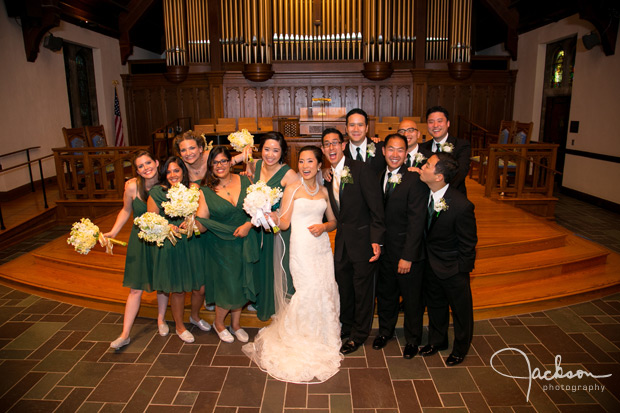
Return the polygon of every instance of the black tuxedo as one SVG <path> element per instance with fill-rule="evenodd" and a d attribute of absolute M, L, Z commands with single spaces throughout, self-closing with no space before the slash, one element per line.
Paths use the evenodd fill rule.
<path fill-rule="evenodd" d="M 353 183 L 340 183 L 340 206 L 338 206 L 334 197 L 332 182 L 325 182 L 332 208 L 337 219 L 337 228 L 334 259 L 336 280 L 339 287 L 341 309 L 340 314 L 343 335 L 350 334 L 350 339 L 358 343 L 363 343 L 369 335 L 374 311 L 374 285 L 377 262 L 368 262 L 373 255 L 371 243 L 382 244 L 385 232 L 382 193 L 379 183 L 371 168 L 360 162 L 345 158 L 345 167 L 349 168 Z"/>
<path fill-rule="evenodd" d="M 477 239 L 477 230 L 473 204 L 461 193 L 450 185 L 444 196 L 448 209 L 439 213 L 433 212 L 429 227 L 426 231 L 426 262 L 424 280 L 424 289 L 429 318 L 429 344 L 441 347 L 447 344 L 449 321 L 449 308 L 452 309 L 455 337 L 452 353 L 463 358 L 468 352 L 473 334 L 473 309 L 469 274 L 474 267 Z"/>
<path fill-rule="evenodd" d="M 375 144 L 375 156 L 371 157 L 367 154 L 362 154 L 364 157 L 364 163 L 370 165 L 372 169 L 378 173 L 379 172 L 385 170 L 386 166 L 385 158 L 383 154 L 382 148 L 384 147 L 384 142 L 374 143 L 371 139 L 367 138 L 366 139 L 367 150 L 370 144 Z M 350 148 L 350 143 L 347 143 L 344 150 L 345 157 L 352 159 L 356 159 L 351 155 Z"/>
<path fill-rule="evenodd" d="M 453 136 L 449 135 L 446 141 L 454 146 L 452 153 L 451 153 L 458 162 L 459 166 L 457 173 L 450 185 L 464 194 L 467 195 L 465 184 L 465 179 L 467 176 L 469 171 L 471 154 L 471 146 L 470 142 L 464 139 L 460 139 Z M 434 152 L 432 151 L 433 145 L 433 139 L 420 144 L 420 150 L 424 149 L 425 157 L 428 152 L 430 158 Z"/>
<path fill-rule="evenodd" d="M 428 187 L 420 181 L 419 174 L 407 171 L 404 165 L 398 170 L 402 175 L 401 183 L 394 186 L 388 183 L 389 187 L 393 188 L 384 198 L 386 234 L 383 251 L 380 262 L 380 270 L 377 285 L 377 295 L 379 326 L 379 335 L 392 337 L 398 317 L 399 305 L 399 296 L 403 296 L 403 307 L 405 316 L 404 325 L 406 342 L 416 346 L 421 342 L 423 321 L 422 284 L 424 269 L 424 230 L 426 223 L 426 202 L 428 198 Z M 397 270 L 400 259 L 412 262 L 409 274 L 398 274 Z M 385 180 L 386 170 L 378 175 L 381 183 Z"/>
<path fill-rule="evenodd" d="M 427 160 L 431 155 L 432 157 L 433 153 L 427 150 L 420 145 L 422 144 L 418 144 L 418 151 L 416 152 L 423 154 Z M 418 166 L 420 169 L 426 162 L 426 160 L 423 160 Z M 415 160 L 413 159 L 411 159 L 411 165 L 409 166 L 415 166 Z"/>

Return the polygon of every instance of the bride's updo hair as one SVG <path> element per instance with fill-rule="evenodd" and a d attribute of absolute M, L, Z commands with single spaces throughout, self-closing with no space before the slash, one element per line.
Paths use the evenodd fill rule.
<path fill-rule="evenodd" d="M 269 140 L 274 140 L 278 142 L 281 149 L 281 154 L 280 158 L 278 162 L 281 164 L 285 161 L 287 153 L 288 146 L 286 141 L 283 135 L 280 132 L 274 131 L 272 132 L 268 132 L 262 135 L 259 147 L 259 152 L 263 153 L 262 152 L 263 147 L 265 143 Z"/>
<path fill-rule="evenodd" d="M 301 148 L 299 152 L 299 157 L 303 152 L 308 151 L 312 151 L 314 155 L 318 162 L 318 163 L 322 164 L 323 162 L 323 153 L 319 147 L 315 146 L 305 146 Z"/>

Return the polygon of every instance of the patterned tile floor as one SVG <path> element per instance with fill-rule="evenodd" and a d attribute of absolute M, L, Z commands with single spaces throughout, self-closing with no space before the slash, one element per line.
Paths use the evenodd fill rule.
<path fill-rule="evenodd" d="M 175 336 L 159 337 L 153 319 L 138 318 L 132 332 L 132 343 L 118 352 L 107 346 L 121 331 L 122 315 L 80 307 L 42 298 L 0 285 L 0 411 L 25 412 L 240 412 L 415 412 L 419 411 L 542 412 L 620 412 L 620 294 L 584 303 L 542 312 L 476 322 L 472 348 L 464 363 L 455 367 L 445 367 L 444 360 L 450 350 L 429 357 L 404 360 L 401 355 L 402 331 L 381 351 L 372 350 L 370 339 L 363 348 L 345 358 L 340 372 L 326 383 L 310 385 L 287 384 L 269 378 L 243 355 L 240 343 L 226 344 L 220 342 L 215 334 L 192 330 L 196 337 L 195 344 L 184 344 Z M 616 228 L 620 228 L 620 216 L 598 209 L 590 210 L 572 199 L 563 199 L 558 206 L 558 221 L 578 233 L 604 244 L 620 245 Z M 0 264 L 68 232 L 60 225 L 0 254 Z M 600 229 L 602 239 L 595 239 L 593 224 L 603 213 L 613 214 L 602 219 L 609 230 Z M 584 376 L 581 371 L 607 378 Z M 252 337 L 257 329 L 249 329 Z"/>

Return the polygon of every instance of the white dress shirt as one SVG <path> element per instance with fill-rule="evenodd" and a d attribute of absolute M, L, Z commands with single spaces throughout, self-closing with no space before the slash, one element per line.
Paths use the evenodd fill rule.
<path fill-rule="evenodd" d="M 357 159 L 357 150 L 358 146 L 360 148 L 360 152 L 364 161 L 365 162 L 367 158 L 367 141 L 368 140 L 364 139 L 359 146 L 354 145 L 350 140 L 349 143 L 349 148 L 351 156 L 353 159 Z"/>
<path fill-rule="evenodd" d="M 434 138 L 433 141 L 433 146 L 432 151 L 434 152 L 438 152 L 439 150 L 439 146 L 445 143 L 446 143 L 447 139 L 449 134 L 446 134 L 438 143 Z"/>

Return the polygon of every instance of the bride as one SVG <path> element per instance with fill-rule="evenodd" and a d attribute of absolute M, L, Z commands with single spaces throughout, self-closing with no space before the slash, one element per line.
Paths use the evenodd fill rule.
<path fill-rule="evenodd" d="M 317 175 L 321 167 L 323 154 L 318 147 L 306 146 L 299 153 L 298 167 L 301 177 L 298 182 L 287 185 L 281 204 L 282 213 L 273 217 L 283 231 L 291 226 L 290 249 L 290 271 L 296 293 L 291 297 L 286 297 L 286 288 L 275 288 L 276 313 L 270 325 L 260 330 L 253 343 L 246 344 L 242 349 L 261 369 L 277 379 L 293 383 L 323 382 L 337 373 L 343 356 L 339 352 L 340 348 L 339 297 L 334 275 L 333 256 L 327 232 L 336 229 L 336 218 L 331 209 L 326 188 L 317 184 Z M 275 286 L 286 286 L 286 278 L 281 279 L 276 273 Z M 324 214 L 328 221 L 323 223 Z"/>

